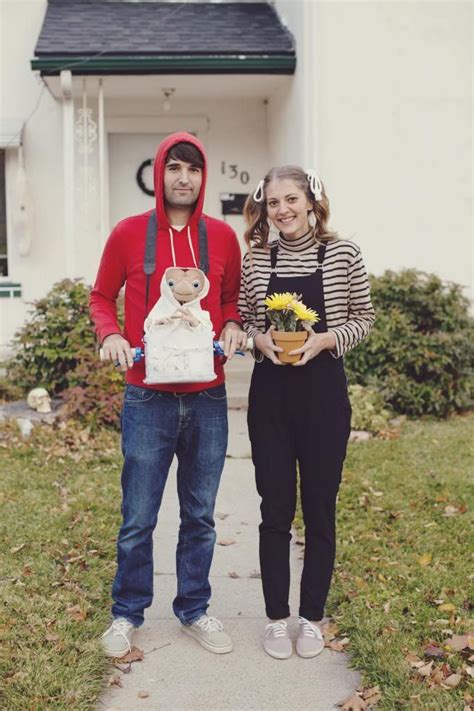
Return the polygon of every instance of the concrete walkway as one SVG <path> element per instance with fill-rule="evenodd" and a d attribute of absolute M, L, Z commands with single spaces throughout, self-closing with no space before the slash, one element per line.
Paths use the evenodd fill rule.
<path fill-rule="evenodd" d="M 133 663 L 131 673 L 112 672 L 121 676 L 122 687 L 112 687 L 107 690 L 98 706 L 99 711 L 290 711 L 330 711 L 338 701 L 349 695 L 358 684 L 359 676 L 348 668 L 346 655 L 325 649 L 319 657 L 306 660 L 293 655 L 289 660 L 275 660 L 266 655 L 261 646 L 261 639 L 266 621 L 259 577 L 258 546 L 259 498 L 256 492 L 244 409 L 230 409 L 230 444 L 216 507 L 217 540 L 232 539 L 236 542 L 228 546 L 217 545 L 211 572 L 212 598 L 208 613 L 221 619 L 234 641 L 234 652 L 224 655 L 212 655 L 183 633 L 170 607 L 176 593 L 175 554 L 179 519 L 176 491 L 175 465 L 170 474 L 155 535 L 155 601 L 147 613 L 144 626 L 137 632 L 134 644 L 145 652 L 144 661 Z M 241 405 L 248 390 L 250 358 L 230 364 L 228 375 L 229 406 Z M 301 547 L 292 545 L 292 575 L 291 608 L 296 614 L 298 607 L 298 588 L 301 569 Z M 291 628 L 296 631 L 296 619 L 291 621 Z M 150 694 L 142 698 L 140 692 Z"/>

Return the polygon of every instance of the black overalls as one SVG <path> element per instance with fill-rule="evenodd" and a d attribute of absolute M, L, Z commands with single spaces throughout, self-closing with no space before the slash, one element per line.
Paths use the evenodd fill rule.
<path fill-rule="evenodd" d="M 290 531 L 296 508 L 296 469 L 298 461 L 301 486 L 301 498 L 305 527 L 305 543 L 304 566 L 301 582 L 299 615 L 311 620 L 320 620 L 323 616 L 335 559 L 335 505 L 350 429 L 351 410 L 347 393 L 347 385 L 342 358 L 335 359 L 327 349 L 303 366 L 276 366 L 266 356 L 262 362 L 255 364 L 250 388 L 248 422 L 258 492 L 261 496 L 260 557 L 262 579 L 267 615 L 271 620 L 289 617 L 289 584 L 290 580 L 289 553 Z M 327 332 L 322 275 L 326 246 L 321 244 L 318 251 L 318 267 L 312 275 L 301 277 L 279 277 L 276 273 L 278 245 L 271 250 L 272 271 L 266 295 L 278 292 L 295 292 L 302 295 L 303 303 L 317 311 L 321 320 L 313 327 L 316 332 Z"/>

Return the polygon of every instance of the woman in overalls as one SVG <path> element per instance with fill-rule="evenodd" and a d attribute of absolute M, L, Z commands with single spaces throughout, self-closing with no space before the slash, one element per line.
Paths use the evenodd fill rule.
<path fill-rule="evenodd" d="M 290 574 L 289 560 L 291 531 L 296 505 L 297 467 L 299 472 L 302 509 L 305 527 L 304 565 L 301 580 L 296 652 L 303 657 L 314 657 L 322 651 L 324 643 L 319 624 L 322 619 L 334 565 L 335 551 L 335 506 L 350 429 L 351 412 L 342 355 L 367 336 L 374 320 L 367 275 L 359 249 L 354 243 L 340 239 L 328 229 L 329 205 L 323 185 L 315 173 L 293 166 L 271 169 L 244 206 L 248 228 L 244 236 L 249 248 L 243 260 L 242 284 L 239 306 L 247 334 L 253 337 L 255 363 L 249 395 L 248 423 L 258 492 L 261 497 L 260 562 L 266 613 L 269 619 L 264 636 L 264 650 L 272 656 L 283 660 L 292 654 L 292 642 L 288 631 Z M 302 355 L 297 363 L 290 365 L 281 364 L 277 356 L 279 349 L 272 340 L 272 330 L 265 312 L 265 297 L 275 293 L 290 292 L 301 296 L 304 304 L 317 312 L 320 320 L 310 329 L 305 344 L 292 352 Z M 270 229 L 278 237 L 270 243 Z"/>

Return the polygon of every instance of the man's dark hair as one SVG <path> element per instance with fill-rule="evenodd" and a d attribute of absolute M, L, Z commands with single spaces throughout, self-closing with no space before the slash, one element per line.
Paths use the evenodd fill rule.
<path fill-rule="evenodd" d="M 204 169 L 204 157 L 197 147 L 188 142 L 181 142 L 176 144 L 168 151 L 165 162 L 166 164 L 171 160 L 179 160 L 190 164 L 201 169 Z"/>

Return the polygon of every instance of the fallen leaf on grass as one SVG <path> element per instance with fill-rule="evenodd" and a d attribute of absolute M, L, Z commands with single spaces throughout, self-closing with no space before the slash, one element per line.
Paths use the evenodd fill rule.
<path fill-rule="evenodd" d="M 27 544 L 23 543 L 19 545 L 11 548 L 10 551 L 10 553 L 14 555 L 15 554 L 22 550 L 26 545 Z"/>
<path fill-rule="evenodd" d="M 431 563 L 432 559 L 432 554 L 426 553 L 427 554 L 423 554 L 418 560 L 418 563 L 422 566 L 427 566 Z"/>
<path fill-rule="evenodd" d="M 435 661 L 430 662 L 421 666 L 417 667 L 417 672 L 420 676 L 424 677 L 428 677 L 431 675 L 434 662 Z"/>
<path fill-rule="evenodd" d="M 441 686 L 446 687 L 452 689 L 457 688 L 462 679 L 461 675 L 456 673 L 449 676 L 442 682 Z"/>
<path fill-rule="evenodd" d="M 467 648 L 474 649 L 474 632 L 461 635 L 453 635 L 452 637 L 445 640 L 445 645 L 454 651 L 460 652 Z"/>
<path fill-rule="evenodd" d="M 454 612 L 456 611 L 456 607 L 451 603 L 443 603 L 438 607 L 438 611 L 443 612 Z"/>
<path fill-rule="evenodd" d="M 470 678 L 474 679 L 474 667 L 467 665 L 463 665 L 462 669 L 463 673 L 470 677 Z"/>
<path fill-rule="evenodd" d="M 445 507 L 444 511 L 445 512 L 441 515 L 445 517 L 450 517 L 458 514 L 462 514 L 466 512 L 467 508 L 464 504 L 459 507 L 449 505 Z"/>
<path fill-rule="evenodd" d="M 326 643 L 330 642 L 336 638 L 339 632 L 336 622 L 330 621 L 320 627 L 323 634 Z"/>
<path fill-rule="evenodd" d="M 108 680 L 107 682 L 107 686 L 108 688 L 113 686 L 122 687 L 122 681 L 120 676 L 118 675 L 111 675 Z"/>
<path fill-rule="evenodd" d="M 444 657 L 445 653 L 443 649 L 435 642 L 430 642 L 424 649 L 424 656 L 429 658 L 440 659 Z"/>
<path fill-rule="evenodd" d="M 379 686 L 375 686 L 363 690 L 362 693 L 364 701 L 370 706 L 377 704 L 381 699 L 382 697 Z"/>
<path fill-rule="evenodd" d="M 344 652 L 346 647 L 350 642 L 349 638 L 346 637 L 341 639 L 335 639 L 328 642 L 325 646 L 333 651 L 338 652 Z"/>
<path fill-rule="evenodd" d="M 409 664 L 414 668 L 418 668 L 419 666 L 423 666 L 424 662 L 415 654 L 411 652 L 409 652 L 405 657 L 405 661 Z"/>
<path fill-rule="evenodd" d="M 148 698 L 150 696 L 149 692 L 145 691 L 139 691 L 138 694 L 138 698 Z"/>
<path fill-rule="evenodd" d="M 232 571 L 233 572 L 229 572 L 228 575 L 229 577 L 235 579 L 240 577 L 237 573 Z"/>
<path fill-rule="evenodd" d="M 229 546 L 234 544 L 237 542 L 233 539 L 229 538 L 225 539 L 221 539 L 217 541 L 217 544 L 223 546 Z"/>
<path fill-rule="evenodd" d="M 71 618 L 80 621 L 84 621 L 87 616 L 87 612 L 78 605 L 77 605 L 66 608 L 66 612 L 69 614 Z"/>

